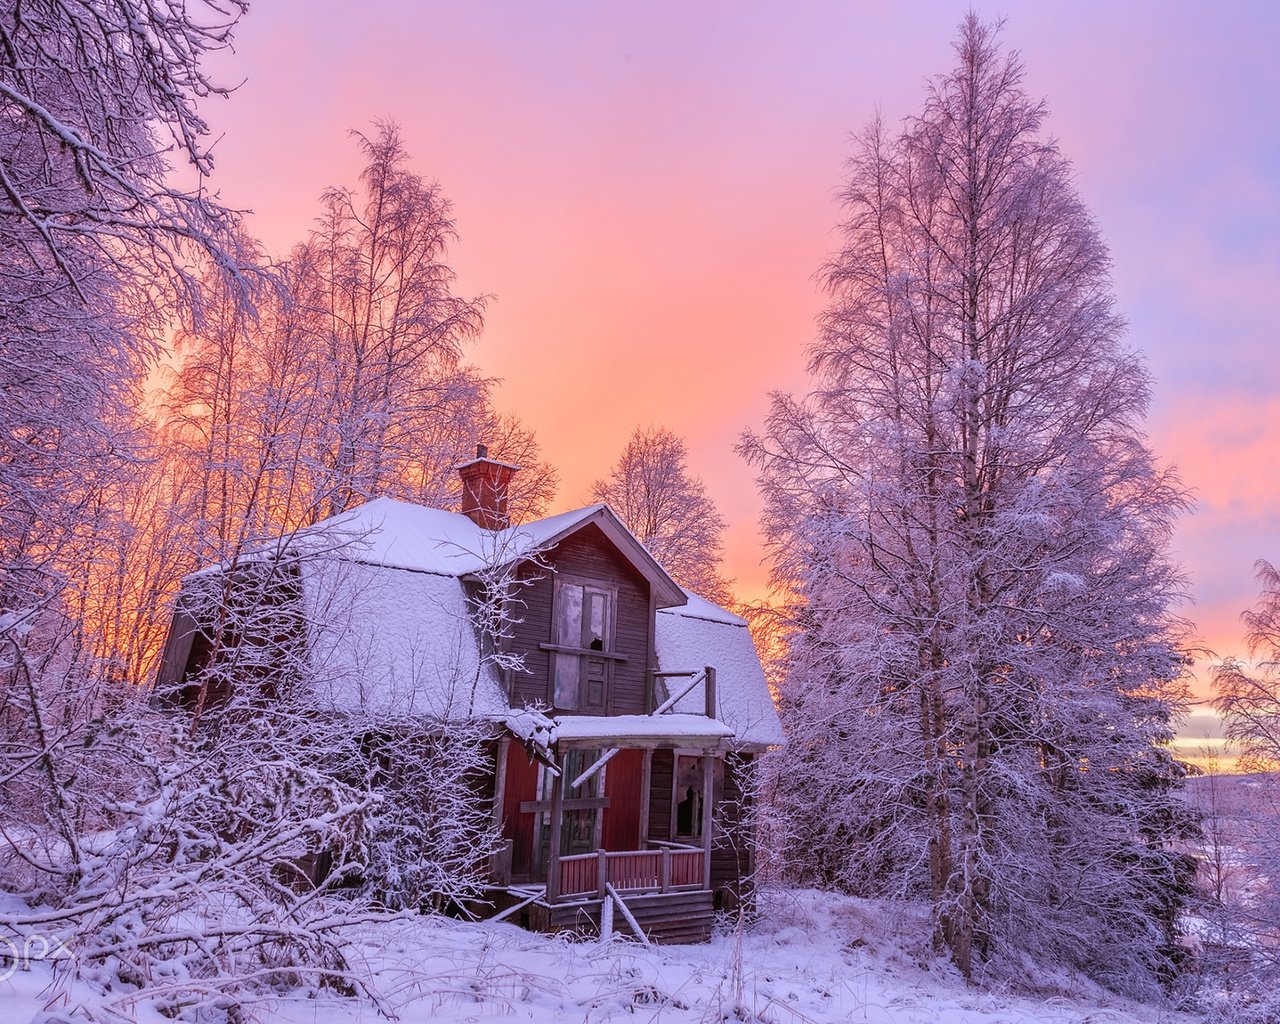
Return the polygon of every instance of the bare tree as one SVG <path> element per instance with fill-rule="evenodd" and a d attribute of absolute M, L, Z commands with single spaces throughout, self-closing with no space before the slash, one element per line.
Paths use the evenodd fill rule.
<path fill-rule="evenodd" d="M 1242 767 L 1248 771 L 1268 773 L 1280 770 L 1280 574 L 1271 563 L 1260 559 L 1255 565 L 1255 573 L 1261 589 L 1256 607 L 1241 614 L 1247 628 L 1246 643 L 1256 666 L 1252 669 L 1237 659 L 1227 659 L 1213 671 L 1217 694 L 1214 705 L 1225 721 L 1227 738 L 1239 748 Z"/>
<path fill-rule="evenodd" d="M 686 443 L 671 431 L 661 427 L 635 430 L 609 475 L 593 484 L 592 500 L 608 503 L 631 531 L 680 585 L 722 605 L 733 601 L 729 585 L 720 572 L 723 544 L 721 535 L 726 525 L 706 491 L 702 481 L 688 472 Z"/>
<path fill-rule="evenodd" d="M 1175 918 L 1188 884 L 1188 865 L 1170 846 L 1187 824 L 1172 794 L 1183 773 L 1166 748 L 1182 699 L 1184 625 L 1170 612 L 1184 585 L 1166 553 L 1170 529 L 1187 501 L 1177 479 L 1157 466 L 1140 429 L 1150 389 L 1141 361 L 1122 345 L 1105 247 L 1071 183 L 1071 166 L 1042 131 L 1045 108 L 1025 95 L 1018 55 L 1000 53 L 996 29 L 970 14 L 959 28 L 956 68 L 931 83 L 923 111 L 895 135 L 876 121 L 860 136 L 844 197 L 843 247 L 824 271 L 831 299 L 809 361 L 815 389 L 805 402 L 775 395 L 766 436 L 746 436 L 742 450 L 761 471 L 778 586 L 791 596 L 790 670 L 780 694 L 791 741 L 776 770 L 780 806 L 790 815 L 792 864 L 808 878 L 865 892 L 928 898 L 933 907 L 936 941 L 969 977 L 994 969 L 1022 972 L 1026 949 L 1129 990 L 1152 991 L 1175 968 Z"/>
<path fill-rule="evenodd" d="M 228 45 L 232 28 L 246 7 L 241 0 L 192 4 L 173 10 L 132 0 L 38 2 L 6 5 L 0 16 L 0 329 L 0 610 L 57 603 L 94 557 L 93 544 L 121 523 L 103 494 L 140 450 L 132 416 L 143 377 L 157 351 L 157 341 L 177 307 L 198 310 L 199 289 L 186 264 L 201 255 L 231 275 L 240 302 L 246 301 L 247 268 L 227 250 L 235 217 L 216 203 L 202 181 L 212 168 L 198 100 L 226 93 L 202 69 L 205 56 Z M 167 153 L 200 179 L 189 192 L 175 186 Z"/>

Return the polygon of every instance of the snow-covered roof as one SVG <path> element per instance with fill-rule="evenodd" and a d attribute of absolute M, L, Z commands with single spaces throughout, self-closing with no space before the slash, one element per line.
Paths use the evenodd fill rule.
<path fill-rule="evenodd" d="M 743 618 L 686 589 L 683 591 L 687 599 L 687 604 L 663 610 L 681 617 L 698 619 L 747 628 L 748 622 Z"/>
<path fill-rule="evenodd" d="M 393 717 L 423 716 L 443 720 L 501 716 L 508 704 L 491 667 L 481 664 L 478 634 L 471 622 L 464 584 L 455 577 L 374 566 L 344 559 L 305 561 L 303 594 L 312 634 L 309 650 L 319 698 L 335 710 L 375 712 Z"/>
<path fill-rule="evenodd" d="M 387 498 L 378 498 L 300 531 L 294 542 L 302 549 L 312 551 L 332 549 L 339 557 L 374 565 L 458 577 L 521 559 L 545 545 L 552 538 L 574 529 L 602 507 L 595 505 L 498 531 L 486 530 L 462 514 Z"/>
<path fill-rule="evenodd" d="M 660 715 L 634 715 L 600 716 L 568 715 L 556 718 L 555 739 L 575 741 L 594 740 L 609 742 L 652 740 L 678 740 L 715 742 L 733 735 L 733 730 L 723 722 L 708 718 L 702 714 L 671 713 Z"/>
<path fill-rule="evenodd" d="M 660 672 L 693 671 L 710 664 L 717 669 L 718 721 L 707 719 L 701 683 L 663 716 L 566 716 L 556 721 L 557 736 L 568 739 L 721 738 L 752 747 L 781 744 L 785 740 L 745 620 L 693 593 L 681 591 L 605 505 L 597 504 L 498 531 L 486 530 L 461 514 L 381 497 L 301 531 L 257 557 L 266 559 L 289 549 L 299 554 L 307 619 L 313 631 L 310 652 L 320 694 L 333 708 L 449 719 L 472 717 L 501 719 L 511 711 L 492 666 L 482 665 L 478 635 L 470 616 L 465 580 L 486 569 L 511 564 L 547 548 L 586 524 L 596 524 L 650 580 L 658 600 L 656 640 Z"/>
<path fill-rule="evenodd" d="M 596 524 L 650 582 L 662 608 L 684 602 L 685 594 L 605 504 L 596 504 L 496 531 L 486 530 L 464 515 L 387 498 L 378 498 L 299 531 L 283 546 L 309 554 L 331 552 L 339 558 L 392 568 L 460 577 L 513 563 L 532 556 L 589 523 Z M 276 545 L 268 554 L 279 553 Z"/>
<path fill-rule="evenodd" d="M 656 617 L 656 642 L 659 670 L 663 672 L 695 671 L 709 665 L 716 669 L 718 717 L 732 728 L 736 743 L 751 746 L 771 746 L 785 744 L 785 737 L 762 668 L 745 620 L 687 591 L 690 601 L 683 607 L 660 610 Z M 696 714 L 705 710 L 705 684 L 700 682 L 674 705 L 676 713 Z M 679 679 L 669 681 L 672 692 L 679 688 Z"/>

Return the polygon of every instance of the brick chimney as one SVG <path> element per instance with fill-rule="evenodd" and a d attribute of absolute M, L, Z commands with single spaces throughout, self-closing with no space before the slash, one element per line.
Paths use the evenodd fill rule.
<path fill-rule="evenodd" d="M 463 493 L 461 512 L 482 528 L 492 530 L 503 529 L 510 525 L 508 506 L 508 487 L 511 477 L 522 467 L 489 459 L 487 446 L 478 443 L 475 459 L 454 466 L 462 479 Z"/>

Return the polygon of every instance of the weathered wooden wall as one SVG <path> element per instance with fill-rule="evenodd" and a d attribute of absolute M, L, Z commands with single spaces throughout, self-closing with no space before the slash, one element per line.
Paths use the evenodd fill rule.
<path fill-rule="evenodd" d="M 613 651 L 627 660 L 613 662 L 611 690 L 607 700 L 609 714 L 644 713 L 646 679 L 649 668 L 649 585 L 595 525 L 589 525 L 571 535 L 542 557 L 555 571 L 616 587 L 618 592 Z M 512 682 L 512 703 L 518 706 L 536 703 L 551 704 L 550 668 L 552 655 L 538 646 L 551 641 L 554 594 L 554 571 L 526 566 L 521 574 L 535 581 L 520 590 L 519 597 L 525 606 L 514 611 L 523 621 L 513 627 L 509 649 L 524 656 L 524 671 L 515 673 Z"/>

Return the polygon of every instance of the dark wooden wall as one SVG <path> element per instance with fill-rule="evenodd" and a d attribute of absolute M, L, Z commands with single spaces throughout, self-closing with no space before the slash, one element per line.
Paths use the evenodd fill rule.
<path fill-rule="evenodd" d="M 588 525 L 564 540 L 542 558 L 556 571 L 616 587 L 618 592 L 613 650 L 627 659 L 614 662 L 611 688 L 607 703 L 609 714 L 644 713 L 647 672 L 651 655 L 649 648 L 649 585 L 595 525 Z M 535 581 L 519 591 L 525 607 L 516 607 L 515 615 L 524 620 L 513 628 L 509 649 L 524 656 L 524 672 L 515 672 L 512 682 L 512 704 L 516 706 L 536 703 L 551 704 L 550 653 L 539 649 L 539 645 L 551 641 L 554 588 L 554 572 L 526 565 L 520 574 Z"/>
<path fill-rule="evenodd" d="M 666 841 L 671 839 L 671 805 L 674 765 L 674 752 L 670 749 L 653 750 L 650 781 L 649 828 L 648 837 L 653 840 L 662 840 Z"/>
<path fill-rule="evenodd" d="M 751 903 L 754 892 L 755 850 L 754 818 L 752 802 L 754 762 L 751 754 L 730 753 L 725 758 L 723 796 L 716 809 L 715 827 L 711 861 L 711 884 L 716 896 L 716 908 L 731 910 L 744 902 Z"/>

